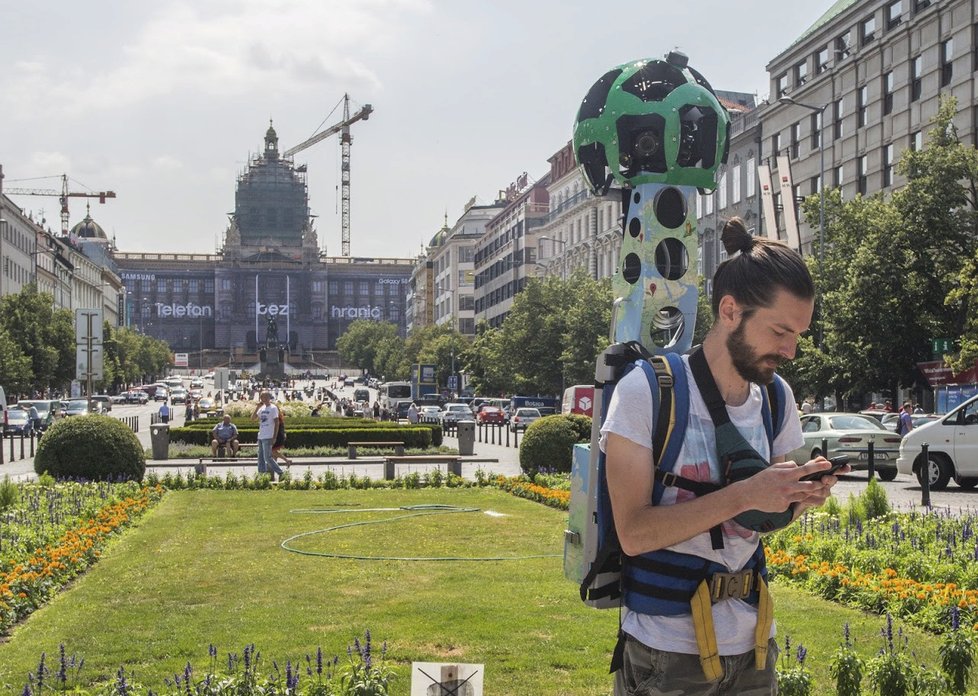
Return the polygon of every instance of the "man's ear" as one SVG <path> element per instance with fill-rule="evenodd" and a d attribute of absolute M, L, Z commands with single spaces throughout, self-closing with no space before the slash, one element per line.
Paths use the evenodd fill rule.
<path fill-rule="evenodd" d="M 732 295 L 724 295 L 720 300 L 718 305 L 717 320 L 724 326 L 730 330 L 735 329 L 739 322 L 743 314 L 743 310 Z"/>

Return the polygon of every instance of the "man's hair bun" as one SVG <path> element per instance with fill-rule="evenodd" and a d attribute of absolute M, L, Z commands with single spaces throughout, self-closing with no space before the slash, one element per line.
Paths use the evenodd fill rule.
<path fill-rule="evenodd" d="M 755 239 L 747 229 L 743 220 L 739 217 L 732 217 L 725 223 L 721 233 L 721 241 L 728 255 L 731 256 L 739 252 L 748 252 L 754 245 Z"/>

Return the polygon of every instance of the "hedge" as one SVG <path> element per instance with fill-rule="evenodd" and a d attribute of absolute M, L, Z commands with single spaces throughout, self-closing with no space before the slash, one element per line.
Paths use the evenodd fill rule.
<path fill-rule="evenodd" d="M 385 427 L 375 427 L 371 429 L 353 427 L 346 429 L 333 428 L 323 429 L 299 428 L 287 427 L 287 444 L 289 448 L 311 447 L 345 447 L 351 441 L 403 441 L 408 448 L 426 449 L 432 447 L 434 440 L 434 431 L 431 427 L 390 425 Z M 210 429 L 186 427 L 170 428 L 170 441 L 196 445 L 209 445 L 210 439 Z M 243 443 L 257 443 L 257 427 L 239 427 L 239 441 Z M 442 431 L 438 428 L 439 441 Z"/>
<path fill-rule="evenodd" d="M 336 446 L 336 437 L 328 434 L 329 442 L 313 440 L 313 445 L 301 444 L 293 437 L 293 433 L 304 431 L 327 432 L 334 433 L 338 431 L 345 432 L 356 431 L 351 435 L 346 435 L 338 444 L 345 447 L 347 441 L 379 441 L 404 440 L 407 446 L 418 447 L 423 445 L 409 444 L 402 432 L 408 428 L 429 430 L 428 446 L 440 447 L 443 443 L 443 433 L 441 425 L 436 423 L 421 423 L 410 426 L 401 426 L 388 421 L 377 421 L 370 419 L 332 418 L 328 419 L 310 417 L 306 418 L 286 418 L 286 426 L 289 447 L 322 446 Z M 170 440 L 190 444 L 210 444 L 209 434 L 218 419 L 201 419 L 188 423 L 181 427 L 170 427 Z M 238 427 L 241 442 L 257 442 L 257 422 L 247 418 L 238 418 L 231 421 Z M 382 432 L 384 437 L 375 433 Z"/>

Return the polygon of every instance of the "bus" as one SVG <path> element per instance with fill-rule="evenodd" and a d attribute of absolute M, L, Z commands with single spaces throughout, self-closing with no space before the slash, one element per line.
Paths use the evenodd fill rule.
<path fill-rule="evenodd" d="M 412 401 L 412 390 L 410 381 L 394 381 L 382 383 L 379 387 L 379 399 L 381 407 L 389 411 L 394 411 L 399 403 Z"/>

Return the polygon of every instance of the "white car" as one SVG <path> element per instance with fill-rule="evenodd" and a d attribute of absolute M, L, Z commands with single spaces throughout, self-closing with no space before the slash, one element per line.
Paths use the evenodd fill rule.
<path fill-rule="evenodd" d="M 522 407 L 517 409 L 510 419 L 510 431 L 515 432 L 518 430 L 524 430 L 534 421 L 542 417 L 538 408 Z"/>
<path fill-rule="evenodd" d="M 937 420 L 917 426 L 901 440 L 897 468 L 900 473 L 915 475 L 922 485 L 925 472 L 929 479 L 929 489 L 937 491 L 945 489 L 952 477 L 960 488 L 971 489 L 978 486 L 978 396 L 975 396 Z M 926 467 L 922 450 L 923 442 L 929 445 Z"/>
<path fill-rule="evenodd" d="M 463 420 L 473 420 L 471 409 L 466 403 L 447 403 L 439 414 L 440 421 L 444 424 L 449 423 L 453 424 Z"/>
<path fill-rule="evenodd" d="M 425 422 L 438 423 L 440 420 L 441 409 L 437 406 L 429 405 L 424 405 L 419 408 L 419 422 Z"/>

